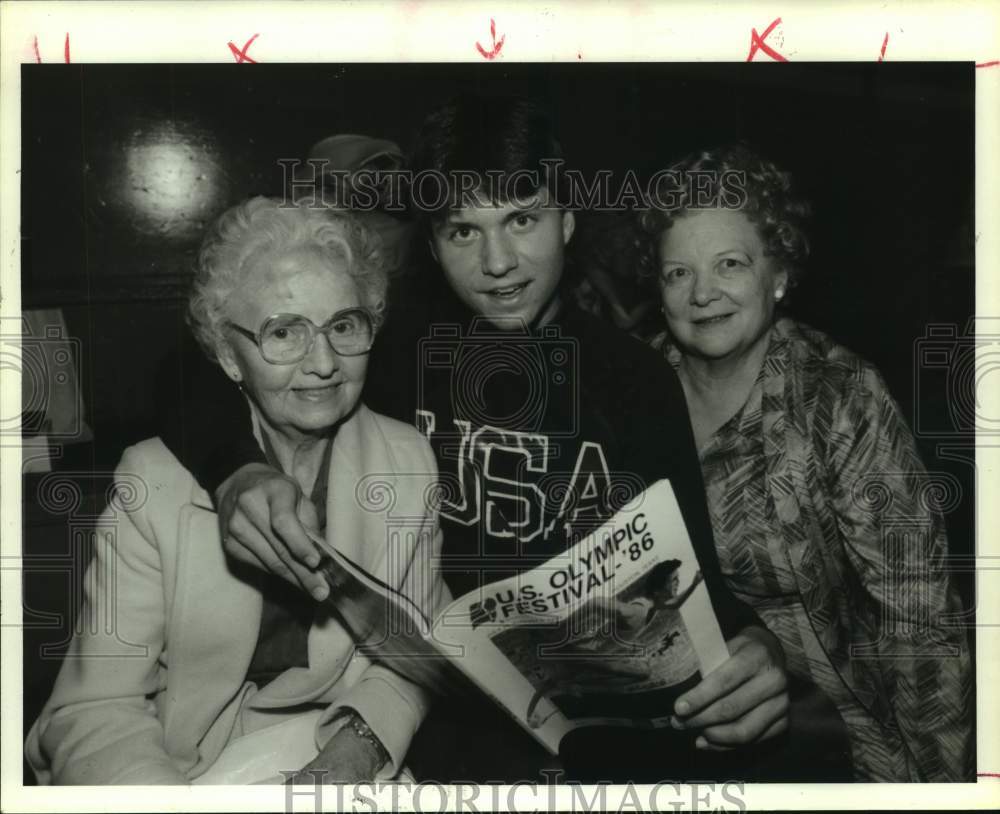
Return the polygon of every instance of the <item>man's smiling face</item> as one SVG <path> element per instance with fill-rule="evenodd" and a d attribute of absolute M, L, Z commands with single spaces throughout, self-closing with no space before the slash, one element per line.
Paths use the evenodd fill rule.
<path fill-rule="evenodd" d="M 575 225 L 573 214 L 551 205 L 548 190 L 543 187 L 530 199 L 498 204 L 468 205 L 452 211 L 432 227 L 431 248 L 454 292 L 476 314 L 495 319 L 498 327 L 516 326 L 521 319 L 529 327 L 546 321 L 553 315 L 557 302 L 557 291 L 564 267 L 564 251 Z"/>

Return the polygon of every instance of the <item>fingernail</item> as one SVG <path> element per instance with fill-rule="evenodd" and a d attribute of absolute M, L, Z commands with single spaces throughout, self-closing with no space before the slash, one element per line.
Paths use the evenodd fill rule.
<path fill-rule="evenodd" d="M 329 590 L 326 586 L 318 586 L 312 589 L 312 595 L 317 601 L 321 601 L 327 598 Z"/>
<path fill-rule="evenodd" d="M 690 705 L 687 701 L 678 701 L 675 707 L 676 713 L 679 715 L 687 715 L 690 710 Z"/>
<path fill-rule="evenodd" d="M 702 735 L 696 738 L 695 744 L 696 748 L 701 749 L 706 749 L 708 746 L 708 742 Z"/>

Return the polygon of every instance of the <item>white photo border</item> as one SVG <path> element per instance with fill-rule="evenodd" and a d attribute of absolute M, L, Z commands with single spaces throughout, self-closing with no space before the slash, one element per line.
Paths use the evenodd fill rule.
<path fill-rule="evenodd" d="M 484 62 L 512 62 L 697 61 L 744 62 L 759 41 L 754 60 L 773 60 L 763 43 L 789 61 L 967 61 L 976 63 L 976 317 L 1000 314 L 1000 2 L 853 2 L 764 3 L 754 2 L 608 4 L 604 2 L 417 2 L 193 2 L 4 2 L 0 2 L 0 88 L 0 214 L 0 316 L 20 315 L 20 64 L 33 62 L 130 63 L 233 63 L 241 52 L 258 62 Z M 161 788 L 41 788 L 21 786 L 22 720 L 20 604 L 21 455 L 18 446 L 0 450 L 2 579 L 2 809 L 6 811 L 231 811 L 288 810 L 287 790 L 280 787 Z M 1000 662 L 1000 575 L 981 568 L 977 577 L 978 782 L 974 784 L 746 785 L 739 799 L 750 809 L 994 808 L 1000 806 L 1000 744 L 994 723 L 1000 720 L 994 671 Z M 1000 447 L 977 442 L 977 557 L 1000 556 L 996 533 L 997 510 L 985 496 L 1000 494 Z M 456 810 L 462 789 L 439 787 L 419 799 L 392 791 L 327 794 L 323 804 L 366 810 L 395 805 L 400 810 Z M 563 786 L 553 796 L 544 788 L 524 787 L 497 799 L 482 789 L 474 804 L 482 809 L 499 800 L 521 810 L 574 808 L 584 800 Z M 658 791 L 660 807 L 738 807 L 715 793 Z M 610 788 L 605 799 L 608 807 L 646 810 L 652 786 Z M 19 405 L 20 381 L 16 373 L 4 369 L 0 399 Z M 995 383 L 978 393 L 984 413 L 1000 416 L 1000 388 Z M 295 810 L 317 810 L 317 799 L 299 794 L 290 800 Z"/>

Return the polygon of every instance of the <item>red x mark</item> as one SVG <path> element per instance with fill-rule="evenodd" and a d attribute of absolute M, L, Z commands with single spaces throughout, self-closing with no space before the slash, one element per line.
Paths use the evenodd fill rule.
<path fill-rule="evenodd" d="M 750 50 L 746 60 L 747 62 L 751 62 L 759 49 L 776 61 L 787 62 L 786 58 L 765 42 L 765 41 L 777 25 L 781 23 L 781 17 L 774 20 L 765 30 L 762 35 L 758 34 L 756 28 L 752 28 Z"/>
<path fill-rule="evenodd" d="M 245 44 L 242 50 L 237 48 L 232 41 L 228 42 L 228 46 L 235 57 L 237 63 L 248 62 L 252 64 L 257 64 L 255 60 L 249 57 L 246 53 L 252 43 L 260 35 L 256 32 Z"/>

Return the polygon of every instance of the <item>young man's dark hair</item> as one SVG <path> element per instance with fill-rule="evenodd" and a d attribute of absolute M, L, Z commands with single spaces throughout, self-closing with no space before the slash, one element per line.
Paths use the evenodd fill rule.
<path fill-rule="evenodd" d="M 564 160 L 561 147 L 554 134 L 552 122 L 545 108 L 535 100 L 523 97 L 466 94 L 450 101 L 425 119 L 408 161 L 411 174 L 411 206 L 415 217 L 425 224 L 443 217 L 449 209 L 456 209 L 471 202 L 501 204 L 527 199 L 545 186 L 557 205 Z"/>

